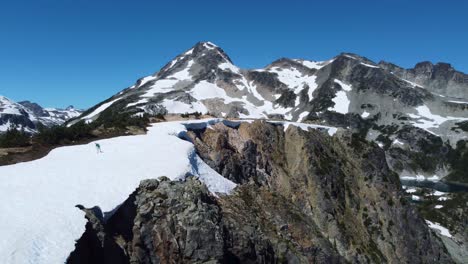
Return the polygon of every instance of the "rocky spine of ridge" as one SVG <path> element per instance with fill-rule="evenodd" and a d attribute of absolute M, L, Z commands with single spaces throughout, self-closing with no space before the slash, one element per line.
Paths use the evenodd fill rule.
<path fill-rule="evenodd" d="M 251 124 L 243 123 L 237 128 L 230 128 L 221 124 L 187 133 L 186 138 L 194 143 L 199 154 L 212 168 L 225 177 L 239 184 L 231 195 L 217 197 L 211 194 L 203 184 L 194 178 L 190 178 L 183 182 L 164 179 L 143 181 L 135 192 L 109 216 L 104 217 L 98 209 L 81 209 L 85 211 L 88 222 L 85 233 L 77 242 L 75 250 L 68 259 L 68 263 L 341 263 L 453 263 L 441 241 L 426 225 L 414 208 L 404 199 L 398 176 L 388 168 L 382 149 L 357 137 L 345 134 L 340 137 L 331 137 L 316 130 L 306 131 L 292 126 L 285 130 L 283 126 L 257 121 Z"/>

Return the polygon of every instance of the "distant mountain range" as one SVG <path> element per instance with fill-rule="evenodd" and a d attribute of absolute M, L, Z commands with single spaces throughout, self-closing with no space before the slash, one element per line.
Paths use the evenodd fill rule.
<path fill-rule="evenodd" d="M 242 69 L 234 65 L 231 59 L 221 48 L 210 42 L 199 42 L 193 47 L 179 55 L 154 74 L 140 79 L 132 86 L 89 109 L 73 122 L 84 120 L 91 122 L 105 112 L 139 114 L 144 113 L 155 114 L 200 112 L 219 117 L 281 119 L 302 122 L 311 122 L 338 127 L 363 135 L 369 140 L 376 142 L 387 151 L 389 164 L 398 172 L 411 178 L 423 177 L 437 179 L 447 174 L 446 157 L 447 149 L 455 148 L 458 141 L 467 138 L 468 114 L 468 75 L 458 71 L 446 63 L 421 62 L 411 69 L 406 69 L 384 61 L 377 63 L 356 54 L 343 53 L 326 61 L 316 61 L 282 58 L 261 69 Z M 436 160 L 432 164 L 424 164 L 406 156 L 423 152 Z"/>
<path fill-rule="evenodd" d="M 15 127 L 19 129 L 24 129 L 26 132 L 33 133 L 37 132 L 37 128 L 39 124 L 47 126 L 59 125 L 72 118 L 79 116 L 83 111 L 76 109 L 72 106 L 67 107 L 66 109 L 52 108 L 44 108 L 37 104 L 29 101 L 22 101 L 17 103 L 3 96 L 0 96 L 0 132 L 4 132 L 10 128 Z"/>

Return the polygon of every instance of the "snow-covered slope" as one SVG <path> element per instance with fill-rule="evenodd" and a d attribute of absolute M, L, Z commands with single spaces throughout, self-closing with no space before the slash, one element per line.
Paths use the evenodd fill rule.
<path fill-rule="evenodd" d="M 218 174 L 202 161 L 195 152 L 194 146 L 190 142 L 180 139 L 188 128 L 208 127 L 218 122 L 225 122 L 230 125 L 236 125 L 237 121 L 223 121 L 221 118 L 195 121 L 158 123 L 151 126 L 146 135 L 119 137 L 98 141 L 104 153 L 97 153 L 93 143 L 83 145 L 58 148 L 42 159 L 9 166 L 0 167 L 0 199 L 5 202 L 0 203 L 0 232 L 2 236 L 0 243 L 0 263 L 63 263 L 67 256 L 74 249 L 74 241 L 79 238 L 84 231 L 86 222 L 82 211 L 74 207 L 79 204 L 87 207 L 99 206 L 104 212 L 109 212 L 125 200 L 128 195 L 136 188 L 141 180 L 166 176 L 172 179 L 183 179 L 190 174 L 197 176 L 208 186 L 209 190 L 215 193 L 229 193 L 236 185 Z M 336 128 L 294 123 L 285 123 L 286 126 L 295 125 L 305 129 L 314 128 L 323 129 L 332 136 L 336 132 Z"/>
<path fill-rule="evenodd" d="M 99 141 L 104 153 L 97 154 L 92 143 L 84 145 L 58 148 L 42 159 L 10 166 L 0 167 L 0 195 L 5 202 L 0 204 L 0 216 L 2 240 L 0 242 L 0 263 L 63 263 L 67 256 L 74 249 L 74 241 L 83 233 L 86 222 L 81 211 L 74 207 L 79 203 L 87 207 L 98 205 L 105 211 L 110 211 L 120 204 L 137 186 L 141 180 L 166 176 L 172 179 L 181 179 L 190 174 L 199 176 L 213 192 L 228 192 L 236 185 L 212 170 L 196 155 L 193 145 L 186 141 L 180 139 L 176 136 L 187 128 L 179 122 L 156 124 L 150 128 L 147 135 L 120 137 Z"/>
<path fill-rule="evenodd" d="M 23 129 L 27 132 L 33 133 L 37 131 L 36 129 L 38 122 L 46 126 L 59 125 L 72 118 L 79 116 L 83 111 L 76 109 L 72 106 L 65 108 L 67 109 L 51 108 L 43 108 L 37 104 L 28 101 L 24 101 L 17 103 L 3 96 L 0 96 L 0 133 L 5 131 L 13 126 L 19 129 Z"/>

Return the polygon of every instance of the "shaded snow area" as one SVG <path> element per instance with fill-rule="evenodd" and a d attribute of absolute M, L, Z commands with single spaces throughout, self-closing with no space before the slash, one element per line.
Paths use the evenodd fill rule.
<path fill-rule="evenodd" d="M 335 79 L 334 81 L 341 86 L 342 90 L 338 91 L 335 96 L 332 100 L 334 102 L 334 106 L 333 107 L 329 107 L 328 111 L 334 111 L 338 113 L 345 114 L 347 114 L 349 109 L 350 101 L 347 96 L 347 92 L 351 91 L 351 86 L 344 83 L 339 80 Z"/>
<path fill-rule="evenodd" d="M 438 223 L 436 222 L 432 222 L 428 220 L 425 220 L 428 226 L 433 229 L 437 230 L 441 235 L 451 238 L 452 236 L 447 228 L 443 227 Z"/>
<path fill-rule="evenodd" d="M 414 126 L 421 128 L 431 133 L 432 134 L 436 135 L 435 133 L 429 130 L 429 128 L 436 128 L 440 126 L 444 122 L 453 120 L 460 121 L 464 121 L 468 120 L 468 118 L 457 117 L 447 116 L 442 116 L 434 114 L 431 111 L 426 105 L 422 105 L 415 108 L 417 112 L 417 114 L 407 114 L 412 118 L 417 119 L 416 121 L 412 122 Z"/>
<path fill-rule="evenodd" d="M 228 193 L 235 187 L 234 183 L 221 176 L 204 163 L 196 154 L 194 147 L 190 142 L 181 139 L 177 136 L 188 130 L 181 121 L 153 124 L 146 135 L 118 137 L 98 141 L 104 153 L 97 154 L 93 143 L 83 145 L 63 147 L 55 149 L 42 159 L 13 165 L 0 167 L 0 196 L 2 200 L 0 207 L 1 238 L 0 245 L 0 263 L 63 263 L 68 255 L 74 248 L 75 240 L 81 236 L 85 229 L 86 222 L 83 212 L 74 206 L 78 204 L 88 207 L 98 206 L 105 212 L 109 212 L 125 200 L 135 189 L 143 179 L 154 178 L 164 175 L 174 180 L 183 179 L 189 174 L 197 176 L 205 183 L 212 192 Z"/>

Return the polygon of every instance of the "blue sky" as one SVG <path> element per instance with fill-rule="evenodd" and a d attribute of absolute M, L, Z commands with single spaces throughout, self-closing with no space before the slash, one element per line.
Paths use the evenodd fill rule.
<path fill-rule="evenodd" d="M 17 101 L 28 99 L 46 106 L 64 107 L 70 104 L 86 109 L 131 85 L 139 78 L 153 73 L 174 57 L 200 41 L 211 41 L 224 49 L 237 66 L 248 68 L 261 67 L 280 57 L 303 58 L 314 60 L 328 59 L 343 51 L 357 53 L 375 61 L 384 60 L 396 63 L 404 67 L 411 67 L 419 61 L 448 62 L 461 71 L 468 72 L 468 3 L 460 1 L 304 1 L 207 1 L 81 0 L 2 0 L 0 4 L 0 94 Z"/>

